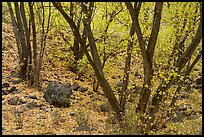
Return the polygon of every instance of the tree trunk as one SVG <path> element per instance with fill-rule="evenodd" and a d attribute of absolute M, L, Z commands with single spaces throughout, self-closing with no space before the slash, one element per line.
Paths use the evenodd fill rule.
<path fill-rule="evenodd" d="M 21 63 L 20 66 L 20 74 L 19 72 L 20 76 L 19 74 L 20 78 L 22 78 L 24 80 L 26 80 L 27 74 L 28 58 L 28 50 L 26 42 L 25 33 L 24 35 L 24 30 L 23 26 L 24 26 L 22 22 L 21 15 L 19 7 L 18 2 L 14 2 L 15 9 L 17 21 L 17 25 L 19 32 L 22 49 L 22 62 L 19 63 Z"/>
<path fill-rule="evenodd" d="M 35 18 L 33 10 L 33 7 L 34 3 L 29 2 L 28 5 L 29 5 L 30 17 L 31 24 L 32 28 L 32 33 L 33 41 L 32 45 L 33 49 L 33 55 L 32 59 L 35 61 L 33 61 L 34 65 L 33 70 L 34 70 L 33 74 L 34 72 L 34 80 L 36 84 L 39 82 L 38 78 L 37 67 L 38 69 L 37 62 L 37 42 L 36 33 Z"/>
<path fill-rule="evenodd" d="M 15 36 L 17 45 L 19 60 L 19 65 L 21 63 L 23 59 L 22 54 L 22 49 L 20 41 L 20 36 L 18 30 L 19 32 L 17 24 L 14 14 L 14 13 L 12 9 L 11 3 L 9 2 L 7 2 L 7 4 L 9 8 L 9 10 L 11 17 L 13 28 L 13 29 Z"/>

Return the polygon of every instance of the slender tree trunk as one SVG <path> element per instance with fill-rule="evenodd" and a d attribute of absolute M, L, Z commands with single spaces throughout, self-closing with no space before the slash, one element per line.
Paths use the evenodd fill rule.
<path fill-rule="evenodd" d="M 21 13 L 19 7 L 18 2 L 14 2 L 15 9 L 17 21 L 17 25 L 19 32 L 20 38 L 22 49 L 22 59 L 23 59 L 20 65 L 20 77 L 24 80 L 26 79 L 27 75 L 28 58 L 28 50 L 26 42 L 26 38 L 24 32 L 24 30 L 23 25 L 24 27 L 21 17 Z"/>
<path fill-rule="evenodd" d="M 123 79 L 123 83 L 121 91 L 119 92 L 120 94 L 120 110 L 124 115 L 125 111 L 125 108 L 127 96 L 127 90 L 129 79 L 130 68 L 131 60 L 131 56 L 132 52 L 133 44 L 134 39 L 133 36 L 135 33 L 135 23 L 133 22 L 130 30 L 130 34 L 131 40 L 129 40 L 129 43 L 127 47 L 127 55 L 125 63 L 124 75 Z"/>
<path fill-rule="evenodd" d="M 13 28 L 13 30 L 15 35 L 17 46 L 19 58 L 19 65 L 23 60 L 22 53 L 22 49 L 21 45 L 19 32 L 16 20 L 14 16 L 14 13 L 12 9 L 11 2 L 7 2 L 7 4 L 9 8 L 9 10 L 11 17 Z"/>
<path fill-rule="evenodd" d="M 24 8 L 24 3 L 22 2 L 20 2 L 20 8 L 23 26 L 25 33 L 26 50 L 28 53 L 26 56 L 27 60 L 28 60 L 27 65 L 28 65 L 27 72 L 28 70 L 28 75 L 27 75 L 29 82 L 30 80 L 31 85 L 34 84 L 34 80 L 32 76 L 33 76 L 32 71 L 32 55 L 31 51 L 30 38 L 30 30 L 29 32 L 30 28 L 29 30 L 28 25 Z"/>
<path fill-rule="evenodd" d="M 34 60 L 33 64 L 34 62 L 34 80 L 37 85 L 39 81 L 38 79 L 38 75 L 37 68 L 38 68 L 37 61 L 37 44 L 36 31 L 35 20 L 35 16 L 33 10 L 34 1 L 33 3 L 31 2 L 29 2 L 28 5 L 29 5 L 30 17 L 31 24 L 32 28 L 32 33 L 33 41 L 32 45 L 33 49 L 33 55 L 32 59 Z"/>

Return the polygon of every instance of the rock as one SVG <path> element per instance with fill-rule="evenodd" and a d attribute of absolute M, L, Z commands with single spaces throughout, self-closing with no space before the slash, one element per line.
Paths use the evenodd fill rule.
<path fill-rule="evenodd" d="M 196 114 L 198 113 L 193 113 L 187 118 L 190 119 L 196 119 L 200 117 Z"/>
<path fill-rule="evenodd" d="M 17 88 L 14 86 L 11 87 L 7 89 L 8 93 L 13 93 L 11 92 L 17 91 Z"/>
<path fill-rule="evenodd" d="M 182 111 L 177 111 L 176 113 L 176 117 L 172 120 L 175 122 L 181 122 L 183 119 L 184 118 L 188 115 L 184 112 Z"/>
<path fill-rule="evenodd" d="M 35 102 L 31 102 L 29 103 L 25 106 L 29 109 L 33 109 L 38 107 L 38 104 Z"/>
<path fill-rule="evenodd" d="M 86 125 L 82 125 L 78 127 L 77 126 L 76 131 L 90 131 L 92 129 L 88 126 Z"/>
<path fill-rule="evenodd" d="M 8 100 L 8 104 L 11 105 L 17 105 L 18 104 L 18 100 L 16 98 L 12 98 Z"/>
<path fill-rule="evenodd" d="M 12 84 L 18 84 L 22 82 L 23 80 L 19 78 L 15 78 L 11 80 Z"/>
<path fill-rule="evenodd" d="M 77 113 L 74 112 L 70 112 L 70 116 L 73 116 Z"/>
<path fill-rule="evenodd" d="M 177 111 L 176 112 L 176 116 L 177 114 L 176 118 L 172 119 L 176 122 L 178 122 L 182 121 L 183 118 L 191 116 L 192 112 L 192 108 L 191 104 L 183 104 L 179 105 L 176 109 Z"/>
<path fill-rule="evenodd" d="M 26 103 L 27 102 L 25 102 L 18 98 L 12 98 L 8 100 L 8 104 L 11 105 L 18 105 Z"/>
<path fill-rule="evenodd" d="M 28 96 L 29 98 L 33 99 L 37 99 L 36 95 L 32 95 Z"/>
<path fill-rule="evenodd" d="M 6 88 L 10 87 L 9 83 L 5 82 L 7 83 L 4 83 L 2 84 L 2 88 Z"/>
<path fill-rule="evenodd" d="M 71 86 L 71 90 L 72 88 L 75 92 L 76 91 L 80 88 L 80 85 L 76 82 Z"/>
<path fill-rule="evenodd" d="M 70 105 L 70 99 L 72 88 L 71 90 L 70 84 L 62 84 L 54 82 L 50 82 L 47 87 L 45 92 L 44 93 L 44 97 L 49 104 L 52 105 L 59 107 L 69 107 Z"/>
<path fill-rule="evenodd" d="M 88 88 L 86 87 L 81 87 L 78 89 L 80 92 L 84 92 L 88 90 Z"/>

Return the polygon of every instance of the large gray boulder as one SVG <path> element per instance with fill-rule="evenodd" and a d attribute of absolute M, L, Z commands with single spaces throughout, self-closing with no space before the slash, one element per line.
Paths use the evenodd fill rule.
<path fill-rule="evenodd" d="M 52 105 L 56 106 L 57 107 L 69 107 L 70 105 L 70 98 L 72 89 L 70 88 L 71 84 L 62 84 L 55 82 L 50 82 L 47 87 L 45 92 L 44 93 L 44 97 L 49 104 Z"/>

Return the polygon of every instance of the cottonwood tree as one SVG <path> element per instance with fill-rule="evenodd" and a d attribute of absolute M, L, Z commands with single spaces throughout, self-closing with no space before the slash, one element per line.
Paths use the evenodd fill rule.
<path fill-rule="evenodd" d="M 12 7 L 11 2 L 7 2 L 7 4 L 9 8 L 10 13 L 12 21 L 13 28 L 17 44 L 19 59 L 19 67 L 20 65 L 19 77 L 23 79 L 24 81 L 28 76 L 28 68 L 29 64 L 31 64 L 31 55 L 30 38 L 30 28 L 28 28 L 28 22 L 25 14 L 24 3 L 22 2 L 20 2 L 20 7 L 18 2 L 14 2 L 14 6 L 15 10 L 13 11 Z M 14 14 L 15 12 L 15 16 Z M 30 69 L 29 71 L 31 71 Z"/>
<path fill-rule="evenodd" d="M 14 11 L 12 6 L 11 2 L 7 2 L 7 6 L 8 5 L 11 18 L 13 27 L 13 30 L 15 35 L 17 46 L 19 58 L 19 69 L 20 67 L 19 73 L 19 77 L 23 79 L 24 80 L 28 80 L 31 86 L 35 84 L 38 87 L 40 87 L 40 72 L 42 65 L 43 56 L 46 43 L 46 37 L 48 32 L 49 26 L 50 16 L 51 16 L 50 12 L 50 8 L 49 7 L 48 16 L 48 24 L 45 32 L 44 29 L 45 29 L 44 22 L 45 22 L 44 7 L 43 3 L 41 3 L 42 13 L 42 19 L 43 17 L 42 24 L 42 30 L 41 45 L 39 57 L 38 56 L 37 36 L 35 18 L 35 12 L 33 6 L 34 6 L 34 2 L 30 2 L 26 3 L 24 2 L 20 2 L 20 6 L 18 2 L 14 2 Z"/>
<path fill-rule="evenodd" d="M 142 55 L 143 59 L 144 77 L 143 90 L 142 90 L 140 98 L 136 112 L 141 114 L 142 116 L 141 117 L 142 123 L 147 123 L 143 132 L 147 132 L 146 133 L 152 129 L 152 127 L 156 126 L 154 122 L 155 122 L 155 116 L 158 111 L 160 107 L 159 107 L 164 98 L 167 94 L 167 91 L 178 78 L 174 76 L 170 75 L 166 75 L 166 77 L 162 79 L 162 83 L 158 86 L 152 99 L 152 101 L 150 97 L 151 93 L 153 93 L 151 89 L 152 83 L 152 79 L 154 71 L 153 68 L 153 62 L 154 52 L 159 31 L 161 19 L 163 3 L 161 2 L 156 2 L 155 5 L 154 14 L 154 18 L 152 24 L 152 29 L 147 45 L 144 41 L 144 37 L 139 23 L 139 19 L 137 18 L 138 14 L 138 9 L 140 12 L 141 3 L 134 3 L 134 6 L 131 2 L 126 2 L 126 5 L 132 20 L 132 23 L 136 24 L 135 25 L 135 30 L 139 41 L 139 45 Z M 175 66 L 173 70 L 173 72 L 179 75 L 180 75 L 182 74 L 182 70 L 185 66 L 188 61 L 190 60 L 192 55 L 195 51 L 197 47 L 198 47 L 202 37 L 202 19 L 201 21 L 202 15 L 202 6 L 200 6 L 200 23 L 196 33 L 191 43 L 187 46 L 186 50 L 183 49 L 183 52 L 176 55 L 177 59 L 176 61 L 175 59 Z M 190 66 L 188 70 L 186 71 L 185 76 L 189 74 L 193 67 L 201 56 L 200 53 Z M 181 42 L 183 43 L 188 35 L 188 33 L 186 37 L 186 34 Z M 181 44 L 180 42 L 180 45 L 178 49 L 179 49 L 183 48 Z M 174 48 L 173 50 L 178 50 Z M 149 106 L 147 110 L 147 108 L 148 104 Z M 185 27 L 185 23 L 184 21 L 184 25 Z M 180 84 L 179 82 L 179 86 L 180 88 Z"/>
<path fill-rule="evenodd" d="M 76 25 L 76 24 L 70 16 L 65 11 L 62 7 L 60 3 L 53 2 L 53 4 L 59 11 L 63 16 L 69 24 L 72 30 L 73 34 L 75 38 L 80 44 L 84 51 L 85 55 L 86 55 L 89 62 L 94 70 L 95 74 L 100 85 L 105 94 L 105 96 L 108 100 L 113 109 L 116 113 L 118 117 L 118 119 L 121 119 L 121 114 L 120 112 L 124 110 L 124 107 L 119 107 L 125 105 L 124 101 L 123 101 L 126 94 L 123 92 L 125 94 L 121 94 L 120 103 L 115 96 L 111 87 L 109 83 L 105 77 L 103 71 L 103 65 L 99 56 L 98 50 L 96 45 L 96 41 L 93 35 L 93 34 L 90 24 L 91 26 L 91 20 L 93 12 L 94 4 L 94 2 L 87 3 L 83 2 L 79 3 L 82 9 L 84 15 L 82 21 L 83 19 L 83 25 L 87 39 L 87 43 L 83 38 L 83 35 L 80 35 L 79 30 Z M 129 57 L 129 54 L 126 60 L 126 64 L 124 80 L 124 86 L 123 91 L 127 90 L 126 89 L 126 85 L 128 81 L 129 69 L 130 65 L 129 64 L 130 55 Z M 129 53 L 127 54 L 131 53 L 131 40 L 127 50 Z M 90 45 L 91 55 L 90 54 L 87 49 L 87 45 Z M 108 27 L 107 25 L 106 29 L 107 28 L 105 31 L 107 31 Z"/>

